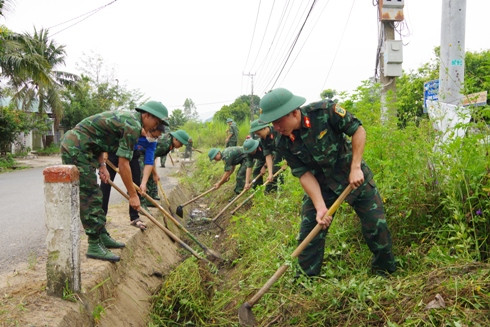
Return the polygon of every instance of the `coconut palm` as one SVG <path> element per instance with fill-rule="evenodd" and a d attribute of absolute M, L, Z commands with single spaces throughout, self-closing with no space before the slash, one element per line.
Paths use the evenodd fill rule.
<path fill-rule="evenodd" d="M 21 103 L 24 110 L 28 110 L 33 107 L 33 104 L 37 103 L 39 116 L 43 117 L 45 113 L 51 111 L 54 121 L 54 126 L 55 132 L 58 132 L 59 124 L 63 114 L 63 108 L 60 97 L 61 89 L 65 86 L 76 83 L 78 76 L 66 72 L 55 70 L 55 68 L 63 64 L 65 59 L 65 53 L 64 46 L 59 46 L 48 37 L 48 30 L 42 29 L 38 32 L 35 28 L 32 37 L 29 33 L 21 34 L 12 33 L 8 39 L 12 49 L 18 50 L 15 54 L 12 50 L 6 51 L 2 65 L 3 74 L 9 77 L 9 85 L 14 91 L 14 100 L 18 100 Z M 43 145 L 45 145 L 45 136 L 43 136 Z"/>

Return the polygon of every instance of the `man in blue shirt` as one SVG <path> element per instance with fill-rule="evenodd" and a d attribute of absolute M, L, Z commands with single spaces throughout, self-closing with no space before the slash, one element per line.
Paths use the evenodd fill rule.
<path fill-rule="evenodd" d="M 134 184 L 139 185 L 141 191 L 146 193 L 147 189 L 147 184 L 150 174 L 153 173 L 155 179 L 159 179 L 159 176 L 153 168 L 154 162 L 154 156 L 157 144 L 158 137 L 156 138 L 142 130 L 141 136 L 139 137 L 138 142 L 135 146 L 132 160 L 131 158 L 130 165 Z M 144 230 L 147 228 L 146 224 L 140 219 L 138 211 L 129 206 L 129 212 L 131 223 L 131 225 Z M 102 208 L 107 216 L 109 197 L 110 199 L 111 184 L 101 183 L 101 188 L 103 195 L 103 199 Z M 108 160 L 114 163 L 118 163 L 118 158 L 115 153 L 108 153 Z M 111 180 L 114 180 L 116 173 L 113 169 L 108 166 L 107 168 L 110 174 Z M 142 173 L 139 161 L 141 156 L 144 156 L 144 167 Z M 141 202 L 141 194 L 140 197 Z"/>

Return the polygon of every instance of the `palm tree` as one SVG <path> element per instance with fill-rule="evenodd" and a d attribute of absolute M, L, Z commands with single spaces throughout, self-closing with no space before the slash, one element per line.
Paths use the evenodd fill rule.
<path fill-rule="evenodd" d="M 39 117 L 43 117 L 47 111 L 51 110 L 54 122 L 53 123 L 55 134 L 58 140 L 59 123 L 63 114 L 63 108 L 60 97 L 61 89 L 65 86 L 75 84 L 79 78 L 76 75 L 54 69 L 58 66 L 64 64 L 65 56 L 64 46 L 59 46 L 48 37 L 48 30 L 42 28 L 39 32 L 35 29 L 32 36 L 27 33 L 21 34 L 12 33 L 8 40 L 11 48 L 3 55 L 2 66 L 3 74 L 9 77 L 9 85 L 14 91 L 13 99 L 19 101 L 22 105 L 22 109 L 29 110 L 36 101 L 38 105 L 38 113 Z M 46 138 L 43 134 L 43 146 L 46 146 Z M 18 50 L 14 53 L 12 50 Z"/>

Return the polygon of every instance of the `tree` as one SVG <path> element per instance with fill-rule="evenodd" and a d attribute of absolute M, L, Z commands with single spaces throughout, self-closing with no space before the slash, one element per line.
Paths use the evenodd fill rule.
<path fill-rule="evenodd" d="M 183 113 L 187 121 L 197 121 L 199 120 L 199 116 L 197 112 L 196 107 L 194 103 L 191 98 L 186 98 L 185 102 L 184 103 L 184 109 Z"/>
<path fill-rule="evenodd" d="M 185 115 L 184 113 L 185 112 L 180 109 L 174 109 L 171 114 L 169 118 L 169 122 L 170 128 L 171 130 L 175 130 L 179 129 L 179 127 L 183 126 L 188 120 Z"/>
<path fill-rule="evenodd" d="M 64 46 L 59 46 L 48 37 L 48 30 L 42 29 L 38 32 L 35 28 L 32 36 L 27 33 L 21 34 L 11 33 L 9 40 L 12 46 L 5 54 L 6 61 L 1 69 L 5 68 L 4 73 L 9 79 L 9 86 L 14 92 L 13 101 L 20 101 L 23 110 L 30 110 L 37 101 L 39 118 L 40 118 L 47 112 L 51 110 L 54 121 L 54 129 L 57 133 L 59 126 L 59 122 L 63 115 L 63 108 L 60 97 L 60 93 L 63 87 L 68 85 L 72 85 L 78 80 L 78 76 L 66 72 L 55 70 L 57 66 L 64 64 L 65 54 Z M 43 134 L 43 145 L 46 145 L 46 138 Z M 16 53 L 11 51 L 15 49 Z"/>
<path fill-rule="evenodd" d="M 250 117 L 250 97 L 242 95 L 238 98 L 230 105 L 224 105 L 213 117 L 213 121 L 219 121 L 226 122 L 226 118 L 232 118 L 235 122 L 239 123 L 244 121 Z"/>
<path fill-rule="evenodd" d="M 337 91 L 336 91 L 333 89 L 327 89 L 323 91 L 322 91 L 320 95 L 321 98 L 324 99 L 328 99 L 332 100 L 335 96 L 336 94 L 337 96 Z"/>

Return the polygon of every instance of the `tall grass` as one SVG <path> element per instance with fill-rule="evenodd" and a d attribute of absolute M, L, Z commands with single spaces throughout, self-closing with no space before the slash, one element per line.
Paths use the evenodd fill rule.
<path fill-rule="evenodd" d="M 296 238 L 300 221 L 299 214 L 303 190 L 296 179 L 286 170 L 284 183 L 276 193 L 266 195 L 261 188 L 251 202 L 231 217 L 225 216 L 219 221 L 227 230 L 216 238 L 218 230 L 202 234 L 208 244 L 221 251 L 227 262 L 217 273 L 190 257 L 166 279 L 160 293 L 156 297 L 151 326 L 238 326 L 237 309 L 269 279 L 279 266 L 286 262 L 291 266 L 287 271 L 252 309 L 261 326 L 490 326 L 490 265 L 488 261 L 490 203 L 488 126 L 472 121 L 466 127 L 471 133 L 436 150 L 434 146 L 437 136 L 429 121 L 422 120 L 400 129 L 395 121 L 380 125 L 376 111 L 368 104 L 356 106 L 356 114 L 363 120 L 368 136 L 364 158 L 375 174 L 375 179 L 384 201 L 399 268 L 388 280 L 368 274 L 371 254 L 361 235 L 359 222 L 354 212 L 345 204 L 339 209 L 327 236 L 324 263 L 320 276 L 312 280 L 294 278 L 297 262 L 289 258 L 297 245 Z M 196 168 L 192 177 L 183 179 L 183 184 L 197 192 L 213 184 L 222 173 L 222 163 L 210 163 L 205 153 L 197 157 Z M 205 201 L 217 213 L 225 204 L 234 180 L 234 174 L 231 180 Z M 206 135 L 208 129 L 202 130 L 202 147 L 216 146 L 217 136 L 226 129 L 214 125 L 209 131 L 213 136 Z M 427 310 L 426 305 L 434 299 L 437 293 L 445 300 L 445 307 Z"/>

